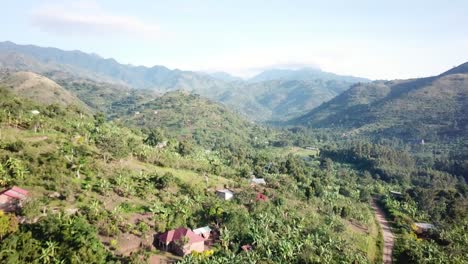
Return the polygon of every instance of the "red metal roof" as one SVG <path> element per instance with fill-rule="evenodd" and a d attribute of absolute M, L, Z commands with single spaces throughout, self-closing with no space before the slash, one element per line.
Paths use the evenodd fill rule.
<path fill-rule="evenodd" d="M 0 195 L 4 195 L 8 196 L 12 198 L 19 199 L 24 199 L 28 195 L 28 191 L 25 190 L 15 186 L 12 187 L 1 192 Z"/>
<path fill-rule="evenodd" d="M 265 195 L 261 193 L 257 193 L 256 197 L 256 201 L 268 201 L 268 197 Z"/>
<path fill-rule="evenodd" d="M 160 235 L 159 238 L 160 241 L 166 244 L 168 244 L 171 242 L 179 240 L 183 237 L 188 237 L 189 239 L 189 244 L 200 242 L 204 241 L 204 238 L 196 234 L 191 230 L 187 228 L 181 227 L 180 228 L 173 230 L 168 231 Z"/>
<path fill-rule="evenodd" d="M 28 191 L 23 189 L 16 186 L 14 186 L 10 189 L 16 192 L 20 193 L 26 196 L 28 195 Z"/>

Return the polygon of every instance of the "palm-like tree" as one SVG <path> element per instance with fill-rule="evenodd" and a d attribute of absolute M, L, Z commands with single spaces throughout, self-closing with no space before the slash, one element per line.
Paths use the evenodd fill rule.
<path fill-rule="evenodd" d="M 93 200 L 90 205 L 90 209 L 96 216 L 99 213 L 100 209 L 100 204 L 98 200 Z"/>
<path fill-rule="evenodd" d="M 4 186 L 8 185 L 11 180 L 6 170 L 0 162 L 0 186 Z"/>
<path fill-rule="evenodd" d="M 230 242 L 232 238 L 232 235 L 230 231 L 227 227 L 223 227 L 221 230 L 221 235 L 220 240 L 221 238 L 221 244 L 225 251 L 228 251 Z"/>
<path fill-rule="evenodd" d="M 109 181 L 103 178 L 100 178 L 97 183 L 98 191 L 102 192 L 103 194 L 107 194 L 111 187 Z"/>
<path fill-rule="evenodd" d="M 39 259 L 43 261 L 42 262 L 47 264 L 52 263 L 57 263 L 56 255 L 57 255 L 58 244 L 55 242 L 51 241 L 47 241 L 46 244 L 46 248 L 42 248 L 41 251 L 41 255 Z"/>
<path fill-rule="evenodd" d="M 28 172 L 27 171 L 22 165 L 20 161 L 14 158 L 11 157 L 7 160 L 6 165 L 10 175 L 15 177 L 17 179 L 24 179 L 24 175 Z"/>

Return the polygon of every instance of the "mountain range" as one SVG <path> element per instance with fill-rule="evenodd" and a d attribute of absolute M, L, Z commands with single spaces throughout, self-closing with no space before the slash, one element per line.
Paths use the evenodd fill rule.
<path fill-rule="evenodd" d="M 223 111 L 238 112 L 254 121 L 273 121 L 278 124 L 332 129 L 346 136 L 362 135 L 377 138 L 399 138 L 408 141 L 433 140 L 448 140 L 461 137 L 465 139 L 468 128 L 468 62 L 436 76 L 416 79 L 371 82 L 365 79 L 328 73 L 314 68 L 305 68 L 296 70 L 270 69 L 246 80 L 222 72 L 212 73 L 172 70 L 162 66 L 146 67 L 120 64 L 112 59 L 105 59 L 97 55 L 84 53 L 80 51 L 65 51 L 53 48 L 45 48 L 29 45 L 17 45 L 11 42 L 2 42 L 0 48 L 1 85 L 11 87 L 31 98 L 49 102 L 61 101 L 64 105 L 74 101 L 88 109 L 105 112 L 109 117 L 117 119 L 129 113 L 128 120 L 143 122 L 132 116 L 135 111 L 145 112 L 145 107 L 152 108 L 167 104 L 159 99 L 163 94 L 177 90 L 195 93 L 227 106 Z M 193 109 L 206 103 L 194 103 L 195 97 L 181 97 L 175 100 L 173 94 L 169 97 L 182 104 L 193 105 Z M 183 108 L 185 114 L 194 116 L 197 111 L 185 111 L 190 108 Z"/>
<path fill-rule="evenodd" d="M 176 69 L 172 70 L 162 66 L 145 67 L 121 64 L 113 59 L 105 59 L 95 54 L 90 54 L 79 51 L 66 51 L 55 48 L 47 48 L 30 45 L 18 45 L 9 41 L 0 43 L 0 67 L 14 70 L 29 71 L 43 75 L 59 83 L 72 80 L 80 82 L 84 80 L 88 83 L 106 83 L 105 87 L 126 87 L 130 89 L 142 89 L 151 90 L 161 94 L 169 91 L 184 90 L 196 93 L 222 103 L 253 120 L 261 121 L 276 120 L 283 120 L 303 114 L 347 89 L 351 85 L 360 82 L 368 82 L 367 79 L 338 75 L 311 68 L 306 68 L 297 70 L 277 69 L 272 69 L 246 80 L 221 72 L 208 74 Z M 67 88 L 74 89 L 68 84 Z"/>

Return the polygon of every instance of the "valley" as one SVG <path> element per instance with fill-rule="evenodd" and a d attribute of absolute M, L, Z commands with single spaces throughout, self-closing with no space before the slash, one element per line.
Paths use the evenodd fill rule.
<path fill-rule="evenodd" d="M 0 184 L 0 206 L 0 262 L 5 263 L 453 263 L 467 263 L 468 189 L 466 184 L 468 172 L 468 100 L 468 73 L 464 64 L 436 76 L 411 80 L 373 81 L 362 78 L 338 75 L 311 68 L 265 71 L 247 80 L 221 73 L 211 74 L 169 69 L 163 66 L 143 67 L 126 65 L 92 54 L 4 42 L 0 46 Z"/>

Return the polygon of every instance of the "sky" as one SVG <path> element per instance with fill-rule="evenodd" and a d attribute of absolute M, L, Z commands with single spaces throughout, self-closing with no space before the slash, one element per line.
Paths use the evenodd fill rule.
<path fill-rule="evenodd" d="M 468 61 L 468 0 L 425 1 L 415 0 L 329 0 L 325 1 L 305 0 L 135 0 L 131 1 L 119 0 L 18 0 L 12 1 L 2 0 L 2 16 L 0 26 L 0 41 L 12 41 L 18 44 L 30 44 L 95 53 L 105 58 L 113 58 L 121 63 L 148 66 L 159 65 L 186 70 L 215 72 L 223 71 L 239 76 L 248 77 L 270 68 L 285 68 L 318 67 L 325 71 L 374 79 L 402 79 L 435 75 Z"/>

